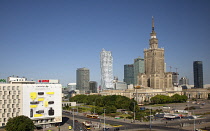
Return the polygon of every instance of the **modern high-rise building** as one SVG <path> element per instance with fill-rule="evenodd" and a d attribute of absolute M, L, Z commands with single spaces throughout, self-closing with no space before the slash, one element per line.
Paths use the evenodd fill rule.
<path fill-rule="evenodd" d="M 145 69 L 144 68 L 144 59 L 140 57 L 139 57 L 135 59 L 134 60 L 134 84 L 133 82 L 134 86 L 138 85 L 138 77 L 139 73 L 144 73 Z"/>
<path fill-rule="evenodd" d="M 89 89 L 91 93 L 97 93 L 97 82 L 95 81 L 90 81 L 89 84 Z"/>
<path fill-rule="evenodd" d="M 113 82 L 113 59 L 111 51 L 107 51 L 104 49 L 103 48 L 100 54 L 100 60 L 101 76 L 101 89 L 103 90 L 110 89 L 114 89 Z"/>
<path fill-rule="evenodd" d="M 194 61 L 193 64 L 194 79 L 194 87 L 197 88 L 203 88 L 203 66 L 202 61 Z"/>
<path fill-rule="evenodd" d="M 132 64 L 127 64 L 125 65 L 124 66 L 124 82 L 125 82 L 129 85 L 130 84 L 134 84 L 134 65 Z"/>
<path fill-rule="evenodd" d="M 149 41 L 149 49 L 146 49 L 145 48 L 144 53 L 145 73 L 143 73 L 139 74 L 138 79 L 138 83 L 140 86 L 153 88 L 156 89 L 161 89 L 174 87 L 172 85 L 172 72 L 165 72 L 164 52 L 164 49 L 158 47 L 158 40 L 156 36 L 156 33 L 154 29 L 154 18 L 152 18 L 152 31 L 150 34 L 151 37 Z"/>
<path fill-rule="evenodd" d="M 80 91 L 80 93 L 84 94 L 85 93 L 89 91 L 89 87 L 90 75 L 89 69 L 85 68 L 78 68 L 76 72 L 76 89 Z"/>

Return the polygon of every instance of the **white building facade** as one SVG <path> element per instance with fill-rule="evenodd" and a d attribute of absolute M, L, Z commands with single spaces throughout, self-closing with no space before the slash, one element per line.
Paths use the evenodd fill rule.
<path fill-rule="evenodd" d="M 28 116 L 31 120 L 32 119 L 35 125 L 41 125 L 44 127 L 49 127 L 54 124 L 61 122 L 62 122 L 62 94 L 61 89 L 62 91 L 62 85 L 60 84 L 22 84 L 21 82 L 17 84 L 9 83 L 1 83 L 0 86 L 0 127 L 5 126 L 9 118 L 11 118 L 22 115 Z M 22 83 L 26 83 L 26 80 L 25 82 Z"/>
<path fill-rule="evenodd" d="M 100 54 L 100 59 L 101 75 L 101 89 L 104 90 L 110 89 L 114 89 L 113 82 L 113 59 L 111 51 L 107 51 L 104 49 L 103 49 Z"/>

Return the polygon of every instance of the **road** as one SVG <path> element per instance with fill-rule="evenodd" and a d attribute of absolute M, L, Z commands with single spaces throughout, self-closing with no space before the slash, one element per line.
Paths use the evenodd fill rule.
<path fill-rule="evenodd" d="M 166 131 L 167 130 L 173 131 L 177 131 L 178 128 L 181 131 L 188 131 L 184 129 L 179 128 L 185 125 L 189 124 L 193 125 L 195 123 L 197 124 L 205 121 L 206 122 L 210 122 L 210 117 L 208 117 L 203 119 L 190 120 L 182 119 L 170 121 L 153 121 L 151 125 L 152 130 L 153 129 Z M 149 122 L 145 123 L 135 122 L 137 123 L 130 123 L 132 122 L 128 120 L 124 121 L 123 119 L 115 119 L 107 117 L 105 120 L 106 126 L 107 128 L 107 124 L 112 124 L 121 125 L 123 126 L 119 127 L 120 130 L 124 130 L 141 129 L 149 129 L 150 127 L 150 126 Z M 104 120 L 102 115 L 101 119 L 94 119 L 88 118 L 84 116 L 80 113 L 79 115 L 74 115 L 75 120 L 79 120 L 79 122 L 77 123 L 75 123 L 75 131 L 79 131 L 81 127 L 83 130 L 84 128 L 80 122 L 87 121 L 91 121 L 95 123 L 97 123 L 101 125 L 101 131 L 104 126 Z M 72 125 L 73 124 L 72 120 L 73 115 L 69 113 L 65 113 L 64 111 L 63 115 L 68 116 L 72 119 L 71 120 L 68 120 L 67 123 Z M 110 125 L 110 131 L 116 129 L 115 127 L 111 127 Z"/>

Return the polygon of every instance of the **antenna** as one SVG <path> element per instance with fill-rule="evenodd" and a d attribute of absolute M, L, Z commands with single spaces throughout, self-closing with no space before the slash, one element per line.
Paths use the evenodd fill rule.
<path fill-rule="evenodd" d="M 176 69 L 176 74 L 178 69 L 178 68 L 174 68 Z"/>
<path fill-rule="evenodd" d="M 169 66 L 170 70 L 171 73 L 172 66 Z"/>

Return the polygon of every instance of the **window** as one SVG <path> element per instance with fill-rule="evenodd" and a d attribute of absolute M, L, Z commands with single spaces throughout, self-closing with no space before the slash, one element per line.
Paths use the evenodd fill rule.
<path fill-rule="evenodd" d="M 0 95 L 2 95 L 2 91 L 0 91 Z"/>
<path fill-rule="evenodd" d="M 19 107 L 19 104 L 17 104 L 16 107 Z"/>
<path fill-rule="evenodd" d="M 7 113 L 7 117 L 11 116 L 9 115 L 11 114 Z"/>
<path fill-rule="evenodd" d="M 21 89 L 19 87 L 19 86 L 17 86 L 17 90 Z"/>
<path fill-rule="evenodd" d="M 7 89 L 10 90 L 10 86 L 8 86 Z"/>
<path fill-rule="evenodd" d="M 2 100 L 0 100 L 0 104 L 2 104 Z"/>
<path fill-rule="evenodd" d="M 8 103 L 7 102 L 7 100 L 4 100 L 4 104 Z"/>
<path fill-rule="evenodd" d="M 0 113 L 2 113 L 2 109 L 0 109 Z"/>
<path fill-rule="evenodd" d="M 8 111 L 11 112 L 11 108 L 9 108 Z"/>
<path fill-rule="evenodd" d="M 15 88 L 15 86 L 13 86 L 12 89 L 13 91 Z"/>
<path fill-rule="evenodd" d="M 10 106 L 10 104 L 7 104 L 7 108 L 11 107 Z"/>
<path fill-rule="evenodd" d="M 14 97 L 16 96 L 12 95 L 12 99 L 16 98 Z"/>
<path fill-rule="evenodd" d="M 3 90 L 6 90 L 6 88 L 7 87 L 3 86 Z"/>
<path fill-rule="evenodd" d="M 5 113 L 4 114 L 3 112 L 2 117 L 5 117 Z"/>
<path fill-rule="evenodd" d="M 19 99 L 19 95 L 18 94 L 16 98 Z"/>

